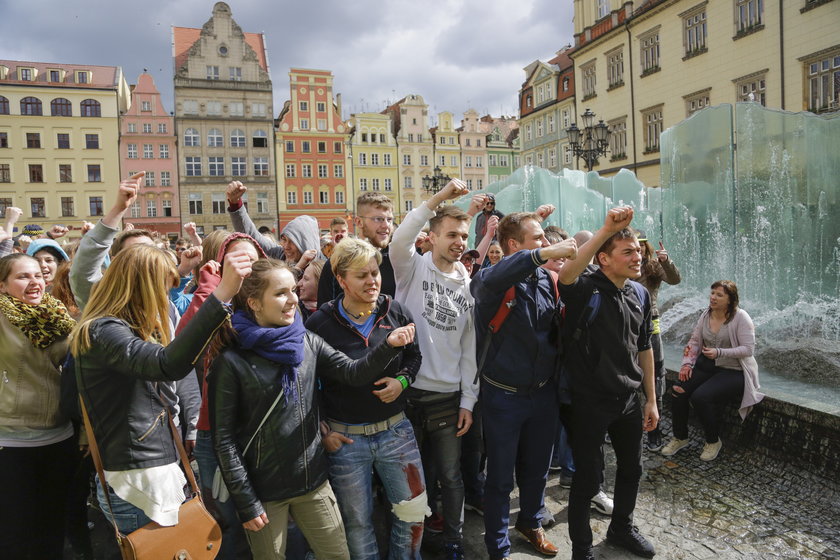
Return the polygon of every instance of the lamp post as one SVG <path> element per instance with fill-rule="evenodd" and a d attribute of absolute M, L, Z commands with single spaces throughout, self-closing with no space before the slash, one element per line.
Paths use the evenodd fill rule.
<path fill-rule="evenodd" d="M 592 170 L 593 166 L 598 164 L 598 158 L 607 154 L 610 132 L 608 127 L 601 119 L 597 125 L 593 125 L 596 115 L 588 107 L 581 117 L 584 128 L 580 130 L 574 122 L 567 130 L 572 151 L 578 160 L 583 159 L 588 171 Z"/>
<path fill-rule="evenodd" d="M 439 166 L 435 166 L 433 176 L 425 175 L 422 180 L 423 189 L 428 193 L 433 195 L 439 192 L 451 179 L 448 175 L 443 174 Z"/>

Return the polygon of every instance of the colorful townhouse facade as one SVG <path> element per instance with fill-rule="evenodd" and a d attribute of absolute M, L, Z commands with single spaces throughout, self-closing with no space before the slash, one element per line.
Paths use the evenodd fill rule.
<path fill-rule="evenodd" d="M 383 113 L 391 116 L 394 135 L 397 140 L 402 208 L 395 209 L 395 217 L 399 218 L 428 198 L 428 194 L 423 190 L 422 177 L 434 174 L 434 148 L 432 136 L 429 129 L 428 106 L 421 95 L 410 94 L 384 109 Z"/>
<path fill-rule="evenodd" d="M 351 198 L 347 204 L 355 214 L 355 199 L 364 192 L 380 192 L 388 196 L 393 202 L 396 214 L 403 208 L 400 184 L 399 154 L 396 139 L 392 133 L 391 114 L 369 113 L 351 114 L 350 125 L 350 159 L 352 163 L 352 176 L 349 182 L 351 186 Z"/>
<path fill-rule="evenodd" d="M 488 185 L 508 178 L 519 166 L 520 153 L 519 149 L 518 122 L 516 118 L 503 116 L 499 117 L 493 117 L 489 114 L 480 118 L 481 129 L 485 135 L 485 142 L 487 154 Z"/>
<path fill-rule="evenodd" d="M 135 85 L 131 86 L 131 104 L 120 120 L 120 166 L 125 177 L 139 171 L 146 171 L 142 192 L 124 218 L 137 227 L 153 230 L 165 234 L 173 243 L 181 234 L 180 205 L 178 186 L 178 156 L 173 116 L 168 113 L 163 105 L 160 93 L 151 75 L 144 72 L 139 76 Z"/>
<path fill-rule="evenodd" d="M 458 129 L 455 125 L 454 116 L 451 112 L 445 111 L 437 114 L 437 126 L 430 129 L 434 146 L 434 167 L 439 168 L 442 175 L 461 178 L 463 172 L 462 167 L 461 146 Z"/>
<path fill-rule="evenodd" d="M 68 239 L 79 238 L 84 221 L 96 221 L 114 204 L 121 175 L 119 167 L 119 118 L 130 106 L 129 88 L 120 67 L 7 60 L 0 60 L 0 215 L 11 205 L 24 210 L 17 227 L 35 223 L 45 229 L 61 223 L 71 229 Z"/>
<path fill-rule="evenodd" d="M 460 177 L 466 182 L 468 187 L 472 189 L 483 189 L 488 182 L 486 133 L 482 130 L 478 112 L 473 109 L 469 109 L 464 114 L 461 125 L 458 129 L 461 154 L 461 166 Z"/>
<path fill-rule="evenodd" d="M 274 152 L 274 126 L 271 81 L 264 34 L 244 32 L 234 20 L 229 5 L 218 1 L 214 6 L 211 18 L 200 28 L 172 27 L 172 38 L 174 66 L 175 126 L 179 141 L 179 188 L 183 222 L 194 221 L 200 234 L 231 225 L 226 211 L 225 188 L 234 179 L 242 182 L 249 188 L 245 201 L 250 215 L 256 225 L 276 229 L 278 209 L 276 170 Z"/>

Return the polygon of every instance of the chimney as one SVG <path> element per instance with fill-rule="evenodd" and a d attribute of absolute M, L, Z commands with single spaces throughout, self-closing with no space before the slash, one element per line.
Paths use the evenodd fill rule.
<path fill-rule="evenodd" d="M 339 94 L 336 94 L 336 101 L 337 111 L 339 115 L 339 116 L 343 121 L 342 106 L 341 97 L 341 93 L 337 93 Z"/>

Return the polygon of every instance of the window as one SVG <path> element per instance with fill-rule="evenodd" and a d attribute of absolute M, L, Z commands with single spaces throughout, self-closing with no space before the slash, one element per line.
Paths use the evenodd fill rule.
<path fill-rule="evenodd" d="M 470 147 L 471 145 L 471 141 L 468 137 L 466 140 L 465 138 L 465 145 L 466 147 Z"/>
<path fill-rule="evenodd" d="M 308 110 L 308 102 L 306 101 L 299 101 L 299 110 L 302 111 L 307 112 Z"/>
<path fill-rule="evenodd" d="M 442 166 L 446 165 L 446 159 L 445 155 L 440 155 L 442 156 L 439 156 L 440 165 Z"/>
<path fill-rule="evenodd" d="M 147 199 L 147 217 L 157 217 L 157 207 L 156 200 L 152 199 Z"/>
<path fill-rule="evenodd" d="M 555 116 L 552 112 L 552 114 L 550 114 L 546 117 L 547 123 L 547 134 L 551 134 L 555 132 Z"/>
<path fill-rule="evenodd" d="M 46 217 L 45 204 L 45 199 L 41 197 L 37 197 L 35 198 L 31 198 L 30 201 L 31 217 L 35 218 L 37 217 L 42 218 Z"/>
<path fill-rule="evenodd" d="M 190 214 L 194 215 L 198 215 L 203 214 L 203 208 L 202 193 L 188 193 L 188 210 Z"/>
<path fill-rule="evenodd" d="M 659 138 L 662 131 L 663 123 L 662 106 L 660 106 L 642 111 L 642 115 L 644 126 L 645 153 L 655 152 L 659 152 Z"/>
<path fill-rule="evenodd" d="M 230 143 L 231 147 L 245 147 L 246 139 L 245 135 L 243 131 L 239 129 L 234 129 L 230 135 Z"/>
<path fill-rule="evenodd" d="M 317 118 L 316 123 L 317 130 L 323 131 L 327 129 L 327 120 L 325 119 L 318 119 Z"/>
<path fill-rule="evenodd" d="M 72 168 L 70 164 L 59 164 L 59 182 L 64 183 L 72 183 Z"/>
<path fill-rule="evenodd" d="M 219 66 L 207 65 L 206 68 L 206 80 L 219 80 Z"/>
<path fill-rule="evenodd" d="M 392 179 L 386 177 L 383 181 L 385 191 L 392 191 Z"/>
<path fill-rule="evenodd" d="M 342 151 L 342 143 L 339 141 L 335 141 L 334 144 L 334 153 L 338 154 L 343 152 Z"/>
<path fill-rule="evenodd" d="M 742 35 L 750 32 L 759 26 L 763 24 L 763 8 L 764 0 L 736 0 L 736 11 L 737 17 L 736 22 L 738 35 Z"/>
<path fill-rule="evenodd" d="M 184 145 L 187 147 L 195 147 L 200 146 L 200 139 L 199 134 L 197 130 L 193 128 L 187 128 L 184 133 Z"/>
<path fill-rule="evenodd" d="M 737 100 L 742 102 L 747 101 L 754 101 L 766 106 L 766 74 L 767 70 L 762 71 L 736 80 L 736 96 Z"/>
<path fill-rule="evenodd" d="M 413 187 L 412 181 L 412 177 L 405 177 L 404 180 L 404 188 L 409 189 Z"/>
<path fill-rule="evenodd" d="M 228 105 L 228 111 L 231 116 L 244 116 L 244 104 L 241 102 L 229 102 Z"/>
<path fill-rule="evenodd" d="M 306 204 L 312 204 L 313 202 L 313 195 L 311 191 L 304 191 L 303 194 L 303 203 Z"/>
<path fill-rule="evenodd" d="M 252 103 L 251 108 L 251 112 L 253 116 L 264 117 L 266 114 L 266 104 L 262 103 Z"/>
<path fill-rule="evenodd" d="M 142 101 L 141 104 L 141 111 L 145 112 L 149 112 L 152 110 L 151 103 L 150 101 Z"/>
<path fill-rule="evenodd" d="M 386 138 L 384 133 L 379 133 L 380 143 L 384 143 L 383 144 L 386 142 Z"/>
<path fill-rule="evenodd" d="M 326 164 L 318 164 L 318 177 L 321 178 L 327 178 L 328 176 L 328 165 Z"/>
<path fill-rule="evenodd" d="M 87 170 L 88 182 L 102 182 L 101 173 L 101 166 L 98 164 L 87 164 Z"/>
<path fill-rule="evenodd" d="M 133 218 L 139 218 L 140 216 L 140 206 L 139 201 L 135 200 L 135 202 L 131 204 L 130 211 L 130 217 Z"/>
<path fill-rule="evenodd" d="M 172 217 L 172 201 L 169 199 L 162 199 L 161 204 L 162 208 L 164 217 Z"/>
<path fill-rule="evenodd" d="M 368 165 L 367 164 L 367 157 L 366 153 L 360 152 L 358 155 L 358 161 L 360 166 Z"/>
<path fill-rule="evenodd" d="M 380 189 L 380 179 L 378 178 L 372 178 L 371 181 L 371 186 L 373 191 L 379 191 Z"/>
<path fill-rule="evenodd" d="M 20 100 L 20 111 L 21 115 L 27 115 L 38 116 L 42 115 L 42 104 L 39 98 L 31 97 L 26 97 Z"/>
<path fill-rule="evenodd" d="M 195 156 L 188 156 L 185 158 L 186 168 L 186 176 L 200 176 L 202 172 L 201 169 L 201 157 Z"/>
<path fill-rule="evenodd" d="M 104 216 L 103 197 L 99 196 L 90 196 L 89 199 L 89 216 Z"/>
<path fill-rule="evenodd" d="M 536 120 L 536 137 L 539 138 L 543 137 L 544 133 L 544 119 L 541 117 Z"/>
<path fill-rule="evenodd" d="M 406 200 L 405 203 L 405 211 L 408 212 L 412 211 L 413 209 L 413 201 L 411 200 Z"/>
<path fill-rule="evenodd" d="M 44 181 L 43 176 L 43 168 L 41 164 L 28 164 L 29 176 L 29 182 L 35 183 L 39 183 Z"/>
<path fill-rule="evenodd" d="M 505 167 L 507 167 L 509 163 L 509 159 L 507 154 L 501 154 L 499 157 L 500 166 Z"/>
<path fill-rule="evenodd" d="M 245 162 L 245 158 L 241 157 L 233 156 L 230 160 L 230 174 L 234 177 L 243 177 L 248 174 L 248 166 Z"/>
<path fill-rule="evenodd" d="M 591 61 L 591 62 L 581 66 L 581 72 L 583 80 L 582 89 L 584 100 L 596 96 L 596 65 L 595 61 Z M 530 135 L 526 135 L 526 140 L 530 140 Z"/>
<path fill-rule="evenodd" d="M 41 148 L 40 133 L 26 133 L 26 140 L 27 148 Z"/>
<path fill-rule="evenodd" d="M 183 103 L 183 112 L 186 114 L 198 114 L 199 108 L 198 101 L 194 100 L 185 100 Z"/>
<path fill-rule="evenodd" d="M 531 141 L 533 137 L 532 132 L 532 124 L 528 122 L 525 126 L 525 140 L 527 141 Z"/>
<path fill-rule="evenodd" d="M 99 134 L 85 134 L 86 149 L 99 149 Z"/>
<path fill-rule="evenodd" d="M 684 97 L 686 105 L 686 116 L 690 116 L 701 109 L 710 105 L 709 99 L 710 89 L 707 89 Z"/>
<path fill-rule="evenodd" d="M 414 135 L 413 133 L 409 133 L 408 136 L 408 142 L 414 142 Z"/>
<path fill-rule="evenodd" d="M 218 101 L 206 101 L 206 110 L 208 115 L 222 115 L 222 103 Z"/>
<path fill-rule="evenodd" d="M 319 200 L 320 204 L 329 204 L 329 191 L 325 191 L 321 190 L 323 191 L 319 191 Z"/>
<path fill-rule="evenodd" d="M 226 214 L 226 201 L 224 193 L 212 193 L 211 198 L 211 214 Z"/>
<path fill-rule="evenodd" d="M 9 147 L 8 140 L 8 133 L 6 132 L 0 132 L 0 148 L 7 148 Z"/>
<path fill-rule="evenodd" d="M 476 165 L 474 165 L 478 168 L 482 168 L 483 166 L 483 157 L 481 156 L 476 156 L 476 160 L 475 158 Z"/>
<path fill-rule="evenodd" d="M 549 166 L 550 169 L 556 168 L 557 164 L 557 155 L 556 148 L 550 148 L 548 152 L 548 156 Z"/>
<path fill-rule="evenodd" d="M 311 151 L 311 142 L 309 141 L 303 141 L 301 142 L 302 150 L 300 150 L 304 153 L 310 153 Z"/>
<path fill-rule="evenodd" d="M 423 135 L 422 133 L 418 133 L 417 136 L 417 142 L 423 142 Z"/>
<path fill-rule="evenodd" d="M 4 114 L 8 115 L 10 110 L 9 105 L 9 99 L 4 96 L 0 95 L 0 114 Z"/>
<path fill-rule="evenodd" d="M 143 158 L 146 159 L 153 159 L 154 155 L 153 144 L 144 144 L 143 147 Z"/>
<path fill-rule="evenodd" d="M 232 81 L 242 81 L 242 72 L 241 67 L 229 67 L 229 79 Z"/>
<path fill-rule="evenodd" d="M 71 217 L 75 215 L 74 202 L 73 197 L 61 197 L 61 217 Z"/>
<path fill-rule="evenodd" d="M 598 19 L 605 17 L 610 13 L 609 4 L 609 0 L 597 0 Z"/>
<path fill-rule="evenodd" d="M 641 58 L 642 76 L 652 73 L 659 70 L 660 62 L 659 35 L 659 29 L 658 27 L 653 31 L 649 32 L 640 37 Z"/>
<path fill-rule="evenodd" d="M 57 149 L 70 149 L 70 137 L 69 133 L 57 133 Z"/>
<path fill-rule="evenodd" d="M 285 141 L 285 149 L 286 153 L 294 153 L 294 141 Z"/>
<path fill-rule="evenodd" d="M 326 110 L 326 106 L 325 102 L 317 102 L 316 105 L 316 110 L 319 112 L 325 112 Z"/>
<path fill-rule="evenodd" d="M 134 123 L 128 123 L 127 128 L 127 132 L 130 133 L 136 133 L 136 124 Z"/>
<path fill-rule="evenodd" d="M 33 69 L 29 68 L 19 68 L 19 76 L 21 81 L 33 81 Z"/>
<path fill-rule="evenodd" d="M 325 153 L 327 152 L 326 147 L 326 142 L 320 141 L 318 142 L 317 143 L 317 147 L 318 153 Z"/>
<path fill-rule="evenodd" d="M 428 155 L 421 155 L 420 158 L 420 165 L 423 166 L 428 166 L 429 164 L 429 160 Z"/>
<path fill-rule="evenodd" d="M 101 104 L 97 101 L 93 99 L 87 99 L 82 101 L 80 105 L 81 109 L 81 116 L 86 117 L 101 117 Z"/>
<path fill-rule="evenodd" d="M 466 155 L 468 156 L 464 156 L 464 167 L 467 168 L 471 168 L 472 166 L 472 156 Z"/>
<path fill-rule="evenodd" d="M 359 178 L 359 190 L 362 191 L 367 191 L 368 186 L 368 182 L 367 178 Z"/>
<path fill-rule="evenodd" d="M 130 159 L 137 159 L 138 157 L 138 148 L 137 144 L 135 144 L 131 143 L 127 145 L 127 157 Z"/>
<path fill-rule="evenodd" d="M 257 204 L 257 213 L 268 213 L 269 211 L 268 192 L 256 192 Z"/>
<path fill-rule="evenodd" d="M 494 167 L 498 166 L 498 159 L 496 154 L 489 154 L 488 157 L 488 164 L 490 167 Z"/>
<path fill-rule="evenodd" d="M 299 128 L 302 130 L 308 130 L 309 128 L 309 119 L 301 118 L 299 121 Z"/>
<path fill-rule="evenodd" d="M 171 171 L 160 171 L 160 186 L 165 187 L 171 186 Z M 164 201 L 164 203 L 166 202 L 168 201 Z"/>
<path fill-rule="evenodd" d="M 302 173 L 302 177 L 307 178 L 311 178 L 312 176 L 312 165 L 310 164 L 302 164 L 301 167 Z"/>
<path fill-rule="evenodd" d="M 269 166 L 267 157 L 254 157 L 254 176 L 269 176 Z"/>
<path fill-rule="evenodd" d="M 379 154 L 375 153 L 371 153 L 371 165 L 378 166 L 379 164 Z"/>
<path fill-rule="evenodd" d="M 613 160 L 621 159 L 626 157 L 627 139 L 627 129 L 626 118 L 621 119 L 608 122 L 610 133 L 609 142 L 610 146 L 609 147 Z"/>
<path fill-rule="evenodd" d="M 608 84 L 608 88 L 613 88 L 618 87 L 624 84 L 623 73 L 623 48 L 608 54 L 607 55 Z"/>
<path fill-rule="evenodd" d="M 449 137 L 449 144 L 452 145 L 455 143 L 455 137 L 453 136 L 454 137 Z"/>
<path fill-rule="evenodd" d="M 481 139 L 476 139 L 476 145 L 477 147 L 481 147 Z"/>
<path fill-rule="evenodd" d="M 443 136 L 439 136 L 440 144 L 445 144 L 446 140 L 447 139 Z"/>
<path fill-rule="evenodd" d="M 162 159 L 168 159 L 169 157 L 169 145 L 167 144 L 159 144 L 159 158 Z"/>
<path fill-rule="evenodd" d="M 343 165 L 339 164 L 335 164 L 333 167 L 333 176 L 337 178 L 343 178 Z"/>
<path fill-rule="evenodd" d="M 288 178 L 294 178 L 296 175 L 296 165 L 294 164 L 286 164 L 286 175 L 284 175 Z"/>
<path fill-rule="evenodd" d="M 90 82 L 90 73 L 87 71 L 76 71 L 76 83 L 82 84 L 86 84 Z"/>
<path fill-rule="evenodd" d="M 49 73 L 49 81 L 52 82 L 60 82 L 62 81 L 61 72 L 62 71 L 56 70 L 50 70 Z"/>
<path fill-rule="evenodd" d="M 297 192 L 291 190 L 287 192 L 287 204 L 292 205 L 296 205 L 297 203 Z"/>
<path fill-rule="evenodd" d="M 691 57 L 706 51 L 706 40 L 707 34 L 705 5 L 700 11 L 693 10 L 687 15 L 683 15 L 684 37 L 684 41 L 685 57 Z"/>
<path fill-rule="evenodd" d="M 450 156 L 450 166 L 453 167 L 457 167 L 458 165 L 458 156 L 454 155 Z"/>
<path fill-rule="evenodd" d="M 51 101 L 51 116 L 72 116 L 72 105 L 70 101 L 64 98 L 56 98 Z"/>
<path fill-rule="evenodd" d="M 152 132 L 152 127 L 151 123 L 143 123 L 143 133 L 146 134 L 151 134 Z"/>
<path fill-rule="evenodd" d="M 224 157 L 216 156 L 209 156 L 208 159 L 208 174 L 211 176 L 225 176 L 224 165 Z"/>
<path fill-rule="evenodd" d="M 835 50 L 832 54 L 824 55 L 821 59 L 806 64 L 809 93 L 808 102 L 808 110 L 817 113 L 828 110 L 835 111 L 840 107 L 840 51 Z"/>
<path fill-rule="evenodd" d="M 256 130 L 253 135 L 252 139 L 252 143 L 253 147 L 258 148 L 263 148 L 268 147 L 268 143 L 267 136 L 266 132 L 262 130 Z"/>
<path fill-rule="evenodd" d="M 158 123 L 158 133 L 161 134 L 166 134 L 167 132 L 167 124 L 165 123 Z"/>
<path fill-rule="evenodd" d="M 404 154 L 403 157 L 403 165 L 410 166 L 411 164 L 411 155 L 409 154 Z"/>
<path fill-rule="evenodd" d="M 335 200 L 336 204 L 343 205 L 345 202 L 344 196 L 344 192 L 342 191 L 336 191 L 335 194 Z"/>
<path fill-rule="evenodd" d="M 208 132 L 208 147 L 223 147 L 223 135 L 221 130 L 214 128 Z"/>
<path fill-rule="evenodd" d="M 384 154 L 383 157 L 383 165 L 387 166 L 391 166 L 392 165 L 391 160 L 391 154 Z"/>

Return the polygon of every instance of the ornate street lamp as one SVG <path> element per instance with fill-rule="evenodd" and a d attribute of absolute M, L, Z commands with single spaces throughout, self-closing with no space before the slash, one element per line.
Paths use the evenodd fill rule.
<path fill-rule="evenodd" d="M 433 195 L 439 192 L 452 179 L 447 175 L 443 174 L 439 166 L 435 166 L 433 176 L 425 175 L 422 180 L 423 189 L 428 193 Z"/>
<path fill-rule="evenodd" d="M 581 117 L 584 128 L 580 130 L 574 122 L 567 130 L 572 151 L 578 160 L 583 159 L 589 172 L 598 163 L 598 158 L 607 154 L 610 132 L 608 126 L 600 119 L 597 125 L 593 125 L 596 115 L 588 107 Z"/>

